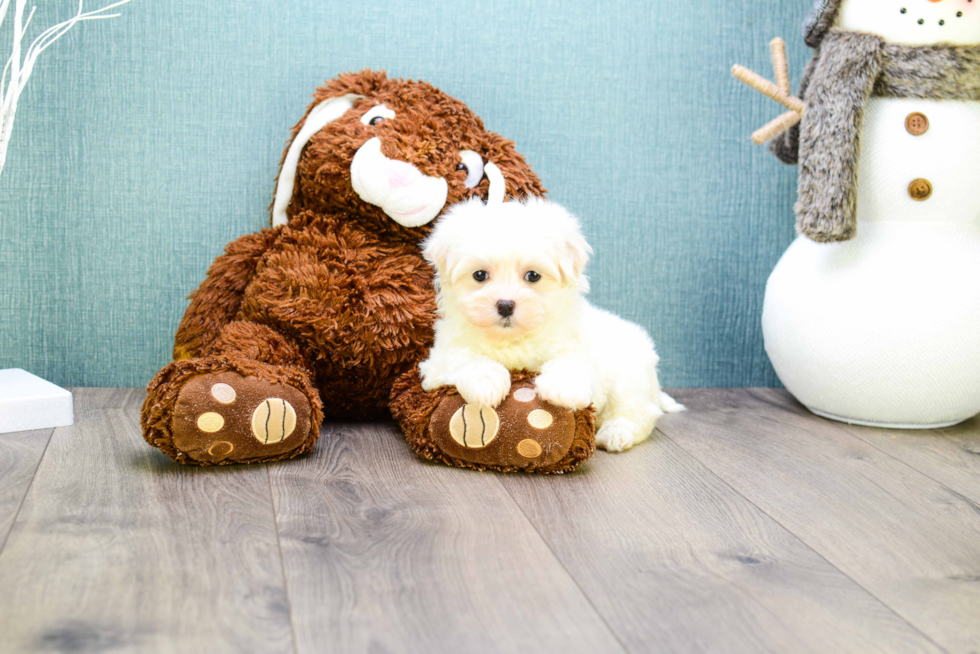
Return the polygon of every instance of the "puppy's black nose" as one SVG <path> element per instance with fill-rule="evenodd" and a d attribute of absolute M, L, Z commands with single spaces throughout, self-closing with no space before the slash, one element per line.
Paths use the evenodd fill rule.
<path fill-rule="evenodd" d="M 496 307 L 499 315 L 503 317 L 510 317 L 514 312 L 516 306 L 515 302 L 508 300 L 501 300 L 496 303 Z"/>

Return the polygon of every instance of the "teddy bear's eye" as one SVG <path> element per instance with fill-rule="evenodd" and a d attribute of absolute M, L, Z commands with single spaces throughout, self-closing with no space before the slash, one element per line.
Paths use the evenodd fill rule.
<path fill-rule="evenodd" d="M 480 270 L 473 273 L 473 278 L 478 282 L 484 282 L 489 278 L 489 274 L 486 271 Z"/>
<path fill-rule="evenodd" d="M 528 271 L 525 276 L 525 280 L 531 283 L 535 283 L 541 280 L 541 275 L 535 271 Z"/>
<path fill-rule="evenodd" d="M 483 159 L 478 153 L 468 150 L 464 150 L 460 152 L 461 161 L 456 167 L 457 171 L 466 170 L 467 176 L 464 185 L 468 188 L 474 188 L 480 183 L 484 176 L 484 164 Z"/>
<path fill-rule="evenodd" d="M 395 112 L 386 107 L 384 104 L 380 104 L 373 107 L 361 117 L 361 121 L 364 125 L 375 126 L 385 120 L 395 118 Z"/>

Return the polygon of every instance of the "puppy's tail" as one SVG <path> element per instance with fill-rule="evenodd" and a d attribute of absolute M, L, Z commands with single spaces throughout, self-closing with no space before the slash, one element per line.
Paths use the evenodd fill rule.
<path fill-rule="evenodd" d="M 678 413 L 686 411 L 686 407 L 675 400 L 665 392 L 660 392 L 660 408 L 666 413 Z"/>

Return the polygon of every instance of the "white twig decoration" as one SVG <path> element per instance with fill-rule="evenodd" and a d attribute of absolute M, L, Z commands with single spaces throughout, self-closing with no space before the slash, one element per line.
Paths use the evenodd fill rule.
<path fill-rule="evenodd" d="M 24 17 L 27 0 L 13 0 L 14 4 L 12 53 L 7 62 L 0 80 L 0 173 L 2 173 L 10 140 L 19 98 L 25 88 L 40 54 L 80 22 L 116 17 L 120 14 L 109 14 L 103 13 L 131 1 L 121 0 L 97 10 L 85 12 L 83 8 L 83 0 L 79 0 L 77 13 L 73 18 L 48 28 L 37 36 L 22 55 L 23 42 L 37 6 L 32 6 L 25 22 Z M 0 26 L 1 28 L 12 0 L 0 0 Z"/>
<path fill-rule="evenodd" d="M 752 141 L 757 144 L 761 144 L 793 127 L 801 120 L 805 111 L 805 104 L 798 98 L 791 95 L 787 56 L 783 39 L 777 37 L 770 44 L 774 69 L 777 82 L 773 83 L 737 63 L 732 69 L 732 73 L 735 78 L 761 93 L 787 107 L 789 110 L 752 134 Z"/>

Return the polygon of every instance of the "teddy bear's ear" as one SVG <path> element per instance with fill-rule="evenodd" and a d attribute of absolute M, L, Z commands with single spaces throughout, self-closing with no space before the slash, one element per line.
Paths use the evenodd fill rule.
<path fill-rule="evenodd" d="M 288 222 L 287 209 L 292 199 L 299 160 L 305 146 L 316 133 L 351 109 L 355 100 L 365 97 L 357 94 L 347 94 L 342 96 L 330 98 L 319 103 L 310 110 L 302 127 L 294 138 L 285 155 L 278 178 L 272 213 L 272 226 L 284 225 Z"/>
<path fill-rule="evenodd" d="M 305 146 L 314 135 L 329 123 L 339 118 L 352 107 L 355 101 L 375 93 L 388 81 L 385 71 L 374 71 L 366 69 L 356 73 L 346 73 L 333 78 L 317 89 L 313 102 L 302 121 L 293 128 L 293 138 L 284 155 L 277 181 L 276 191 L 272 209 L 272 226 L 285 225 L 288 221 L 286 210 L 291 201 L 295 187 L 295 179 L 299 160 Z"/>
<path fill-rule="evenodd" d="M 489 182 L 487 206 L 503 204 L 507 194 L 506 180 L 497 165 L 489 160 L 484 167 L 484 173 Z"/>
<path fill-rule="evenodd" d="M 542 197 L 547 193 L 540 180 L 523 157 L 517 152 L 513 142 L 489 131 L 486 147 L 486 160 L 496 165 L 505 181 L 508 196 L 512 198 L 537 197 Z"/>

